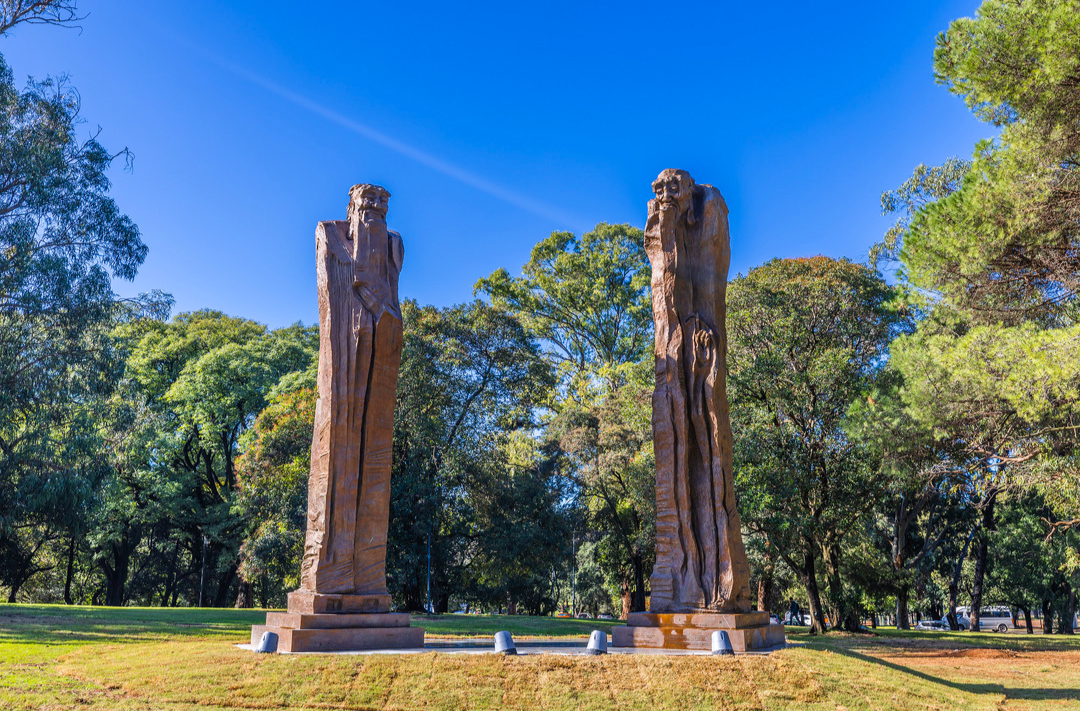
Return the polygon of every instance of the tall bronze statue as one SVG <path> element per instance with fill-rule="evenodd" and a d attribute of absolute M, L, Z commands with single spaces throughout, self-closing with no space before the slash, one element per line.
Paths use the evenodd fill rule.
<path fill-rule="evenodd" d="M 288 595 L 288 613 L 268 613 L 266 625 L 253 628 L 252 644 L 266 631 L 278 634 L 280 651 L 302 651 L 423 647 L 424 629 L 409 626 L 409 614 L 391 612 L 386 582 L 385 563 L 389 510 L 394 412 L 402 342 L 402 328 L 397 282 L 404 258 L 401 235 L 386 228 L 389 192 L 378 185 L 360 184 L 351 187 L 346 221 L 320 221 L 316 231 L 316 263 L 320 325 L 320 346 L 317 382 L 318 392 L 311 456 L 307 525 L 300 589 Z"/>
<path fill-rule="evenodd" d="M 376 185 L 360 184 L 351 188 L 347 221 L 320 221 L 316 232 L 320 330 L 317 401 L 309 483 L 309 509 L 300 589 L 320 593 L 341 593 L 386 596 L 385 552 L 388 521 L 394 408 L 402 342 L 402 329 L 398 292 L 398 278 L 403 260 L 403 245 L 400 235 L 386 228 L 389 192 Z"/>
<path fill-rule="evenodd" d="M 698 184 L 683 170 L 663 170 L 652 185 L 656 197 L 649 202 L 644 247 L 651 262 L 656 382 L 653 398 L 653 428 L 656 469 L 657 534 L 649 613 L 630 614 L 627 626 L 613 629 L 614 645 L 709 649 L 713 630 L 727 630 L 736 651 L 783 643 L 783 628 L 769 625 L 768 612 L 752 612 L 748 569 L 733 486 L 733 447 L 726 387 L 726 290 L 730 253 L 727 205 L 717 188 Z"/>

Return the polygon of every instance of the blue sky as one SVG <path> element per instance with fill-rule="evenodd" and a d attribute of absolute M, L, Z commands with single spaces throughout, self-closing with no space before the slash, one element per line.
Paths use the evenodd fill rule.
<path fill-rule="evenodd" d="M 67 72 L 81 94 L 85 134 L 99 126 L 105 147 L 134 151 L 134 171 L 113 170 L 113 195 L 142 231 L 151 253 L 135 282 L 116 284 L 123 295 L 159 288 L 174 294 L 178 311 L 209 307 L 276 326 L 317 320 L 313 232 L 318 219 L 344 219 L 348 187 L 357 182 L 377 182 L 391 190 L 389 224 L 403 234 L 406 250 L 401 295 L 446 306 L 471 298 L 475 281 L 502 266 L 517 274 L 535 243 L 557 228 L 582 233 L 601 221 L 643 225 L 651 180 L 664 168 L 681 168 L 722 191 L 731 209 L 733 275 L 775 257 L 825 255 L 861 260 L 890 223 L 880 215 L 879 194 L 900 184 L 918 163 L 969 155 L 976 140 L 993 134 L 931 77 L 934 37 L 956 17 L 974 14 L 975 0 L 930 2 L 612 3 L 565 2 L 465 4 L 171 0 L 82 0 L 83 31 L 21 26 L 0 47 L 17 78 Z"/>

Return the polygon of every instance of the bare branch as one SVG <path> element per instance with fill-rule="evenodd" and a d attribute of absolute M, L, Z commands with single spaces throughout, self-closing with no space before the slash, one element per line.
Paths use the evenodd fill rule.
<path fill-rule="evenodd" d="M 6 35 L 18 24 L 41 24 L 81 28 L 77 23 L 84 19 L 87 15 L 78 15 L 77 0 L 0 0 L 0 35 Z"/>

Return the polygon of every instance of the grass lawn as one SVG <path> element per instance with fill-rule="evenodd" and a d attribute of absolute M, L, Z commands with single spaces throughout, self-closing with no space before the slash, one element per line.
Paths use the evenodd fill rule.
<path fill-rule="evenodd" d="M 248 639 L 250 625 L 264 620 L 262 611 L 0 605 L 0 708 L 5 709 L 395 709 L 630 709 L 694 711 L 701 709 L 1055 709 L 1080 708 L 1080 637 L 880 631 L 874 636 L 831 635 L 819 640 L 792 633 L 790 640 L 808 643 L 767 656 L 713 657 L 608 656 L 602 657 L 547 655 L 513 657 L 449 654 L 342 656 L 255 655 L 232 646 Z M 507 628 L 518 638 L 582 636 L 592 629 L 611 627 L 608 621 L 482 616 L 445 616 L 417 619 L 432 637 L 486 636 Z"/>

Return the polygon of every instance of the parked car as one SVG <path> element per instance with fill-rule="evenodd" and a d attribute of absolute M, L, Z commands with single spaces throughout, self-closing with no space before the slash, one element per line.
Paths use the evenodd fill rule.
<path fill-rule="evenodd" d="M 555 612 L 555 617 L 560 618 L 570 618 L 572 614 L 565 612 L 557 612 L 556 614 Z"/>
<path fill-rule="evenodd" d="M 1007 632 L 1013 621 L 1012 614 L 1008 607 L 999 606 L 981 607 L 980 620 L 980 629 L 984 631 L 994 631 L 1002 633 Z M 971 629 L 970 612 L 970 607 L 957 607 L 957 620 L 961 629 L 965 631 Z M 943 618 L 944 623 L 948 624 L 947 618 Z"/>
<path fill-rule="evenodd" d="M 580 612 L 575 616 L 579 619 L 591 619 L 591 616 L 586 612 Z"/>
<path fill-rule="evenodd" d="M 957 621 L 960 631 L 968 631 L 970 627 L 970 621 L 966 614 L 961 613 L 961 608 L 958 608 L 957 613 Z M 952 630 L 947 615 L 939 621 L 943 623 L 945 630 Z"/>
<path fill-rule="evenodd" d="M 780 619 L 777 615 L 770 615 L 770 624 L 774 624 L 776 625 L 783 624 Z"/>
<path fill-rule="evenodd" d="M 915 625 L 913 629 L 923 631 L 942 631 L 949 630 L 949 623 L 935 620 L 921 620 Z"/>
<path fill-rule="evenodd" d="M 808 618 L 804 613 L 794 616 L 789 612 L 784 615 L 784 624 L 791 625 L 808 625 Z"/>
<path fill-rule="evenodd" d="M 614 619 L 612 615 L 607 613 L 601 613 L 597 615 L 597 619 L 610 620 Z"/>

